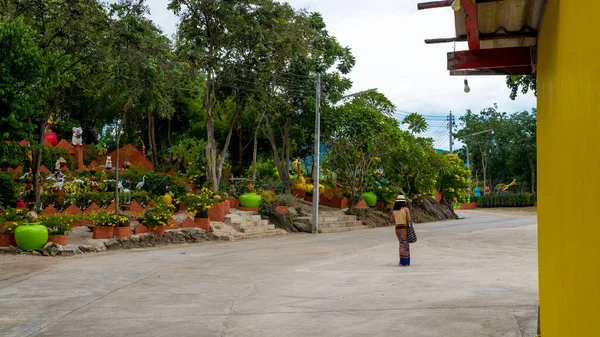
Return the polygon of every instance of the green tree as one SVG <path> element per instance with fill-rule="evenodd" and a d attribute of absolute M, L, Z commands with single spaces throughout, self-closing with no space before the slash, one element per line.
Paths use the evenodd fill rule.
<path fill-rule="evenodd" d="M 537 88 L 536 75 L 510 75 L 506 77 L 506 83 L 507 87 L 511 90 L 510 99 L 515 100 L 518 94 L 519 88 L 523 94 L 527 94 L 531 90 L 537 97 Z"/>
<path fill-rule="evenodd" d="M 450 204 L 466 200 L 467 196 L 467 189 L 469 185 L 468 180 L 470 176 L 470 172 L 465 166 L 464 162 L 455 154 L 446 154 L 440 164 L 441 164 L 436 184 L 436 188 L 442 196 L 442 203 Z"/>
<path fill-rule="evenodd" d="M 38 84 L 44 81 L 44 68 L 45 63 L 44 56 L 35 39 L 35 31 L 25 24 L 22 19 L 10 21 L 3 17 L 0 21 L 0 75 L 0 131 L 0 148 L 4 157 L 0 159 L 6 160 L 17 155 L 20 151 L 18 142 L 22 139 L 31 139 L 30 135 L 36 129 L 29 116 L 35 116 L 43 104 L 39 98 L 41 88 Z"/>
<path fill-rule="evenodd" d="M 84 79 L 89 72 L 89 67 L 86 66 L 86 60 L 101 49 L 105 30 L 107 17 L 104 8 L 94 0 L 6 0 L 0 4 L 0 12 L 11 21 L 21 19 L 36 32 L 35 38 L 42 55 L 41 63 L 37 66 L 44 72 L 37 87 L 40 106 L 33 114 L 19 116 L 30 124 L 36 125 L 35 133 L 30 133 L 29 141 L 34 145 L 33 158 L 34 192 L 37 205 L 40 200 L 39 171 L 43 149 L 42 143 L 45 137 L 48 120 L 54 114 L 58 114 L 63 106 L 65 101 L 67 89 L 79 80 Z"/>
<path fill-rule="evenodd" d="M 163 58 L 169 55 L 169 41 L 153 23 L 145 17 L 148 11 L 143 0 L 122 0 L 115 4 L 111 4 L 111 16 L 115 18 L 111 26 L 113 32 L 111 44 L 112 58 L 109 68 L 110 80 L 106 89 L 115 113 L 114 117 L 118 125 L 116 132 L 116 161 L 115 180 L 119 181 L 120 140 L 122 131 L 130 111 L 138 115 L 152 111 L 163 109 L 169 113 L 170 107 L 164 93 L 166 83 Z M 118 189 L 115 189 L 115 212 L 118 212 L 119 202 Z"/>
<path fill-rule="evenodd" d="M 418 134 L 426 131 L 428 127 L 428 124 L 423 116 L 415 112 L 411 113 L 405 117 L 402 121 L 403 124 L 408 124 L 408 127 L 412 134 Z"/>

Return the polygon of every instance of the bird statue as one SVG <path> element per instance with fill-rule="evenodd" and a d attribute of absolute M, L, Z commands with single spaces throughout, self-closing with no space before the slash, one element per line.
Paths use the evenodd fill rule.
<path fill-rule="evenodd" d="M 53 188 L 58 190 L 62 190 L 64 184 L 64 180 L 60 181 L 57 181 L 53 186 Z"/>
<path fill-rule="evenodd" d="M 145 179 L 146 177 L 144 174 L 142 182 L 140 182 L 136 185 L 136 189 L 139 190 L 141 190 L 143 187 L 145 183 Z"/>

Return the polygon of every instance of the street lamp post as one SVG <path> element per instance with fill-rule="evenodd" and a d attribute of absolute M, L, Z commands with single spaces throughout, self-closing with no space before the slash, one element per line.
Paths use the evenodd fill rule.
<path fill-rule="evenodd" d="M 459 137 L 464 139 L 464 138 L 476 135 L 491 132 L 493 136 L 494 135 L 494 131 L 493 129 L 489 129 L 487 130 L 486 130 L 470 134 L 461 137 Z M 471 172 L 470 157 L 468 144 L 465 143 L 466 148 L 467 166 L 469 170 Z M 469 196 L 471 193 L 471 187 L 469 183 Z M 484 177 L 484 194 L 485 192 L 485 179 Z M 484 174 L 485 176 L 485 171 Z"/>
<path fill-rule="evenodd" d="M 321 74 L 317 74 L 316 81 L 316 103 L 315 126 L 314 154 L 313 177 L 313 204 L 312 227 L 312 232 L 317 234 L 319 228 L 318 223 L 319 201 L 320 160 L 320 116 L 321 94 Z M 343 96 L 342 100 L 347 98 L 378 90 L 374 88 Z"/>

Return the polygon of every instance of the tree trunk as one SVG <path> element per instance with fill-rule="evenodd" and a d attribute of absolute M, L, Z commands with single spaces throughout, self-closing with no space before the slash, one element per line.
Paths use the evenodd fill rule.
<path fill-rule="evenodd" d="M 263 112 L 255 130 L 254 137 L 253 152 L 253 156 L 252 177 L 252 181 L 256 181 L 256 175 L 257 157 L 258 139 L 258 135 L 263 118 L 264 120 L 265 113 Z"/>
<path fill-rule="evenodd" d="M 168 144 L 169 148 L 172 148 L 172 143 L 171 124 L 171 118 L 169 118 L 168 121 Z M 173 161 L 173 154 L 170 150 L 169 152 L 169 164 L 172 165 Z"/>
<path fill-rule="evenodd" d="M 207 144 L 206 148 L 207 170 L 207 177 L 212 183 L 212 189 L 214 193 L 218 192 L 218 184 L 216 168 L 217 163 L 216 160 L 216 146 L 215 142 L 214 133 L 213 107 L 211 103 L 210 95 L 211 89 L 212 75 L 211 71 L 207 71 L 207 75 L 205 91 L 205 106 L 207 110 Z"/>
<path fill-rule="evenodd" d="M 480 151 L 482 152 L 482 161 L 483 177 L 484 195 L 486 194 L 486 190 L 487 182 L 486 172 L 487 164 L 486 155 L 484 151 Z M 491 187 L 490 189 L 490 194 L 491 192 Z"/>
<path fill-rule="evenodd" d="M 242 124 L 240 121 L 238 124 L 238 145 L 239 149 L 238 160 L 238 176 L 243 176 L 243 133 Z"/>
<path fill-rule="evenodd" d="M 115 214 L 119 214 L 119 170 L 120 148 L 120 137 L 121 131 L 125 122 L 127 112 L 133 101 L 133 97 L 131 95 L 124 105 L 122 113 L 121 120 L 117 129 L 116 140 L 116 155 L 115 162 L 113 166 L 115 169 Z"/>
<path fill-rule="evenodd" d="M 151 151 L 154 152 L 154 149 L 152 143 L 152 123 L 151 114 L 149 111 L 147 115 L 148 121 L 148 146 Z M 153 154 L 150 158 L 151 161 L 154 167 L 156 164 L 154 161 L 154 157 Z"/>
<path fill-rule="evenodd" d="M 40 186 L 40 169 L 43 152 L 44 142 L 46 133 L 46 129 L 48 121 L 52 113 L 48 113 L 40 125 L 40 133 L 39 131 L 40 138 L 39 142 L 41 147 L 36 151 L 32 151 L 33 169 L 32 169 L 34 184 L 34 197 L 35 205 L 39 207 L 41 199 Z"/>
<path fill-rule="evenodd" d="M 534 194 L 535 194 L 536 176 L 535 167 L 533 164 L 533 160 L 531 159 L 529 159 L 529 165 L 531 173 L 531 193 Z"/>
<path fill-rule="evenodd" d="M 232 136 L 235 123 L 243 108 L 243 103 L 236 103 L 236 111 L 233 117 L 231 118 L 229 126 L 228 133 L 226 137 L 226 140 L 221 153 L 218 165 L 217 178 L 216 176 L 217 183 L 219 187 L 222 176 L 222 170 L 227 152 Z"/>
<path fill-rule="evenodd" d="M 281 162 L 282 160 L 279 153 L 276 143 L 275 138 L 271 129 L 270 123 L 269 119 L 267 115 L 265 115 L 265 120 L 268 138 L 273 152 L 275 164 L 283 184 L 284 191 L 287 195 L 291 193 L 289 174 L 283 171 L 283 167 Z"/>
<path fill-rule="evenodd" d="M 152 151 L 154 165 L 159 165 L 158 148 L 156 143 L 155 130 L 156 129 L 155 124 L 155 114 L 153 113 L 151 114 L 152 126 L 151 132 L 152 140 L 153 153 Z"/>

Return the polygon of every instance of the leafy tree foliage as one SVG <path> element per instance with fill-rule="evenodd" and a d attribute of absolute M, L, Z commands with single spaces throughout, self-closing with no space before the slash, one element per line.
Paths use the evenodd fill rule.
<path fill-rule="evenodd" d="M 533 91 L 537 97 L 537 84 L 535 75 L 512 75 L 506 77 L 506 83 L 507 87 L 511 90 L 510 99 L 515 100 L 518 94 L 519 89 L 521 89 L 522 94 L 528 94 L 529 90 Z"/>
<path fill-rule="evenodd" d="M 469 148 L 472 172 L 474 173 L 475 182 L 483 182 L 492 188 L 499 183 L 507 183 L 516 178 L 521 188 L 535 193 L 536 169 L 537 164 L 536 157 L 536 110 L 534 109 L 530 112 L 525 111 L 512 114 L 498 111 L 498 107 L 494 105 L 476 114 L 469 110 L 460 118 L 461 130 L 456 133 L 456 137 L 464 142 Z M 485 130 L 493 130 L 495 133 L 486 132 L 470 136 L 468 136 Z M 466 151 L 461 151 L 461 153 L 466 162 Z"/>

